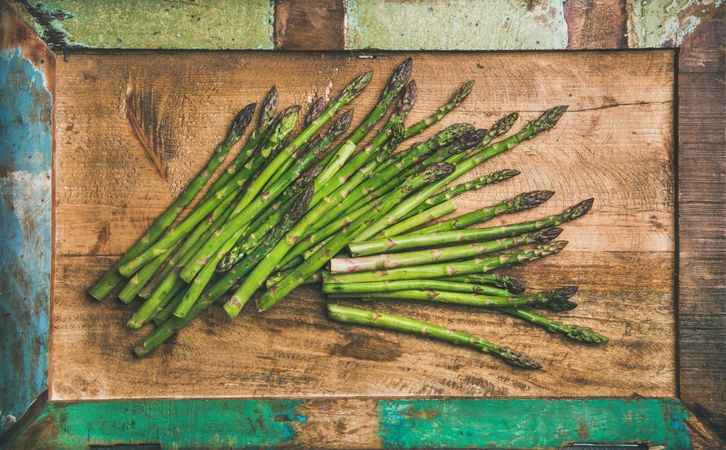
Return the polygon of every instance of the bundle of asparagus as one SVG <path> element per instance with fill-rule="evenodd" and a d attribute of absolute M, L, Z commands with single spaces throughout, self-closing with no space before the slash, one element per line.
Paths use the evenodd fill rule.
<path fill-rule="evenodd" d="M 117 296 L 125 303 L 143 300 L 126 325 L 134 330 L 152 321 L 157 327 L 133 348 L 136 355 L 143 358 L 217 301 L 233 319 L 258 290 L 257 309 L 266 312 L 299 285 L 322 281 L 323 291 L 332 296 L 367 300 L 397 299 L 470 305 L 509 314 L 582 342 L 601 343 L 607 339 L 587 329 L 560 323 L 533 312 L 531 308 L 564 311 L 576 307 L 570 300 L 577 288 L 571 287 L 524 295 L 524 284 L 516 278 L 490 273 L 495 269 L 556 254 L 567 242 L 554 240 L 562 230 L 554 227 L 585 214 L 593 204 L 591 199 L 543 219 L 495 227 L 467 229 L 493 218 L 535 207 L 554 195 L 549 191 L 529 192 L 449 220 L 432 222 L 455 211 L 459 194 L 513 178 L 520 172 L 505 170 L 447 188 L 449 184 L 486 161 L 553 127 L 567 108 L 562 106 L 552 108 L 511 136 L 495 141 L 510 130 L 519 116 L 515 113 L 503 117 L 487 131 L 468 124 L 453 124 L 424 141 L 395 152 L 402 142 L 430 128 L 462 103 L 471 92 L 473 81 L 460 86 L 446 104 L 428 117 L 408 127 L 403 125 L 417 98 L 417 85 L 410 78 L 412 63 L 408 58 L 397 67 L 372 110 L 354 130 L 344 137 L 352 123 L 352 110 L 340 112 L 367 86 L 372 76 L 370 72 L 358 76 L 327 106 L 321 99 L 313 102 L 296 132 L 300 106 L 291 106 L 277 114 L 277 92 L 274 86 L 263 101 L 258 123 L 230 163 L 195 204 L 191 206 L 251 122 L 257 105 L 249 104 L 238 114 L 224 140 L 218 146 L 204 168 L 131 249 L 88 290 L 92 297 L 101 301 L 125 281 Z M 407 318 L 333 304 L 327 306 L 332 320 L 414 333 L 492 353 L 514 366 L 533 369 L 540 366 L 526 356 L 474 336 Z"/>

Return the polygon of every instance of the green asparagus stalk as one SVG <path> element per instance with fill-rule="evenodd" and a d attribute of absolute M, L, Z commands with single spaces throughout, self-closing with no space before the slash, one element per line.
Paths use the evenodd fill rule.
<path fill-rule="evenodd" d="M 258 299 L 258 311 L 264 311 L 272 307 L 296 287 L 318 271 L 335 255 L 368 225 L 370 218 L 365 216 L 352 223 L 343 231 L 337 234 L 320 248 L 316 253 L 306 260 L 299 266 L 295 268 L 276 285 L 270 288 Z M 376 212 L 384 214 L 392 208 L 410 192 L 428 184 L 433 183 L 450 173 L 453 168 L 449 163 L 439 163 L 414 176 L 408 178 L 400 188 L 377 202 Z M 231 315 L 236 311 L 238 303 L 244 303 L 238 295 L 239 289 L 224 306 L 225 310 Z M 249 297 L 241 297 L 246 301 Z M 270 275 L 268 271 L 265 276 Z"/>
<path fill-rule="evenodd" d="M 467 230 L 461 230 L 427 234 L 413 234 L 391 238 L 372 240 L 352 243 L 348 247 L 353 256 L 363 256 L 387 252 L 446 245 L 465 242 L 486 241 L 506 237 L 516 236 L 524 233 L 536 231 L 556 226 L 579 218 L 590 210 L 594 200 L 590 198 L 579 203 L 558 214 L 549 216 L 536 220 L 507 225 Z"/>
<path fill-rule="evenodd" d="M 543 328 L 554 333 L 561 334 L 574 341 L 591 344 L 603 344 L 608 342 L 607 338 L 595 332 L 589 328 L 557 322 L 546 317 L 529 310 L 516 308 L 516 309 L 503 310 L 501 311 L 512 316 L 520 318 Z"/>
<path fill-rule="evenodd" d="M 330 259 L 330 274 L 348 273 L 392 269 L 444 262 L 475 257 L 494 252 L 500 251 L 527 244 L 540 244 L 548 242 L 556 238 L 562 232 L 562 228 L 551 228 L 514 237 L 478 243 L 408 252 L 372 255 L 373 256 L 351 258 L 341 257 Z"/>
<path fill-rule="evenodd" d="M 488 272 L 498 268 L 533 260 L 557 253 L 565 247 L 568 241 L 556 241 L 530 249 L 526 249 L 485 258 L 480 258 L 463 261 L 431 264 L 400 268 L 380 271 L 339 274 L 331 274 L 325 279 L 325 283 L 352 283 L 376 281 L 397 280 L 427 278 L 438 278 L 448 276 L 472 274 Z"/>
<path fill-rule="evenodd" d="M 386 281 L 342 284 L 335 284 L 323 283 L 323 292 L 334 296 L 343 294 L 352 295 L 364 293 L 387 292 L 391 292 L 409 290 L 429 290 L 489 295 L 500 297 L 509 297 L 515 294 L 502 288 L 485 285 L 438 280 L 426 279 L 418 279 L 416 280 Z"/>
<path fill-rule="evenodd" d="M 481 274 L 476 274 L 449 276 L 440 279 L 442 280 L 465 283 L 472 283 L 488 285 L 499 287 L 515 294 L 522 294 L 526 289 L 524 283 L 519 279 L 515 277 L 491 273 L 485 273 Z"/>
<path fill-rule="evenodd" d="M 527 356 L 504 347 L 499 346 L 484 339 L 464 332 L 451 330 L 437 325 L 400 316 L 334 304 L 327 304 L 328 317 L 335 321 L 379 328 L 389 330 L 405 332 L 457 345 L 469 347 L 482 352 L 490 354 L 502 360 L 512 366 L 525 369 L 538 369 L 542 367 Z"/>
<path fill-rule="evenodd" d="M 134 300 L 143 287 L 148 283 L 159 268 L 167 259 L 169 255 L 168 253 L 163 253 L 140 270 L 131 277 L 123 288 L 119 293 L 118 298 L 124 303 L 129 303 Z"/>
<path fill-rule="evenodd" d="M 151 320 L 154 325 L 158 326 L 163 323 L 167 320 L 173 316 L 173 312 L 181 301 L 183 297 L 183 292 L 179 292 L 174 298 L 161 308 L 159 308 L 158 312 L 154 314 Z"/>
<path fill-rule="evenodd" d="M 375 237 L 390 237 L 402 234 L 440 218 L 456 211 L 458 207 L 456 203 L 452 200 L 448 200 L 424 211 L 392 225 L 378 233 Z"/>
<path fill-rule="evenodd" d="M 200 173 L 195 177 L 179 196 L 152 224 L 147 231 L 88 291 L 89 295 L 97 300 L 101 300 L 107 296 L 122 279 L 118 271 L 120 267 L 146 251 L 172 224 L 181 212 L 196 196 L 202 189 L 214 172 L 224 159 L 231 148 L 241 137 L 253 116 L 255 108 L 255 104 L 248 105 L 238 114 L 224 140 L 215 150 L 212 156 Z"/>
<path fill-rule="evenodd" d="M 216 251 L 242 229 L 248 225 L 261 211 L 268 207 L 275 199 L 294 180 L 290 179 L 281 180 L 275 188 L 271 188 L 262 196 L 258 197 L 252 202 L 252 196 L 244 198 L 236 206 L 232 216 L 222 227 L 217 229 L 214 235 L 191 260 L 182 271 L 180 275 L 186 281 L 191 281 L 196 274 L 209 260 Z M 371 74 L 366 73 L 353 81 L 344 91 L 339 98 L 328 106 L 321 116 L 302 131 L 280 154 L 288 154 L 282 158 L 289 157 L 297 149 L 303 145 L 341 108 L 355 97 L 369 82 Z M 266 169 L 266 173 L 271 172 L 276 162 L 272 162 Z M 261 174 L 255 181 L 265 179 Z M 255 192 L 257 185 L 253 190 L 247 192 Z"/>
<path fill-rule="evenodd" d="M 531 191 L 517 196 L 494 205 L 482 208 L 417 230 L 409 234 L 427 234 L 462 229 L 477 224 L 483 223 L 495 217 L 506 214 L 511 214 L 534 208 L 545 202 L 554 195 L 554 191 Z"/>
<path fill-rule="evenodd" d="M 420 204 L 437 191 L 484 162 L 514 147 L 520 143 L 531 138 L 545 130 L 552 128 L 566 110 L 566 106 L 558 106 L 545 112 L 537 119 L 531 122 L 520 132 L 495 144 L 485 147 L 463 160 L 460 155 L 453 156 L 446 161 L 456 165 L 455 171 L 445 179 L 431 185 L 403 201 L 393 210 L 366 229 L 364 233 L 356 238 L 357 243 L 368 239 L 389 225 L 399 220 L 406 214 Z"/>
<path fill-rule="evenodd" d="M 469 80 L 456 90 L 453 95 L 447 103 L 436 111 L 431 115 L 413 125 L 405 130 L 404 138 L 408 139 L 420 133 L 424 130 L 437 123 L 450 112 L 457 107 L 467 98 L 471 91 L 474 82 L 473 80 Z"/>
<path fill-rule="evenodd" d="M 450 187 L 440 193 L 430 197 L 420 205 L 407 214 L 404 218 L 404 220 L 429 208 L 451 199 L 462 194 L 473 190 L 477 190 L 487 185 L 501 182 L 520 174 L 520 172 L 516 170 L 505 169 L 505 170 L 495 172 L 479 178 Z"/>
<path fill-rule="evenodd" d="M 194 229 L 197 224 L 202 220 L 228 195 L 235 195 L 240 186 L 250 177 L 250 171 L 239 171 L 225 186 L 221 188 L 207 201 L 196 206 L 188 216 L 178 225 L 170 229 L 155 243 L 138 256 L 119 267 L 118 272 L 125 276 L 130 276 L 145 264 L 160 254 L 167 252 L 173 245 Z M 278 145 L 291 130 L 297 115 L 297 108 L 293 107 L 282 113 L 281 118 L 277 122 L 271 136 L 260 153 L 266 157 L 276 149 Z M 238 205 L 248 196 L 246 191 L 242 198 L 238 201 Z"/>

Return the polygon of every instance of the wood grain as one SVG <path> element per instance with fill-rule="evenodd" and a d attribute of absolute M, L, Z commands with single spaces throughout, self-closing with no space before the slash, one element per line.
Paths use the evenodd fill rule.
<path fill-rule="evenodd" d="M 123 328 L 132 308 L 112 301 L 100 305 L 85 299 L 84 290 L 126 249 L 201 165 L 239 107 L 261 98 L 272 83 L 279 87 L 282 105 L 307 102 L 316 95 L 334 95 L 350 78 L 364 70 L 376 69 L 374 81 L 355 103 L 355 119 L 360 120 L 376 98 L 391 69 L 405 54 L 382 60 L 361 61 L 344 54 L 224 53 L 74 55 L 58 65 L 58 77 L 56 185 L 56 266 L 50 389 L 52 400 L 179 397 L 458 396 L 673 396 L 675 392 L 675 350 L 673 296 L 673 53 L 667 50 L 630 53 L 415 53 L 414 72 L 420 95 L 409 121 L 423 117 L 443 103 L 460 82 L 475 78 L 476 88 L 465 104 L 440 125 L 469 121 L 484 127 L 503 114 L 516 109 L 527 121 L 554 104 L 571 105 L 558 127 L 477 169 L 471 177 L 508 166 L 524 173 L 507 183 L 462 197 L 461 212 L 531 189 L 552 189 L 558 193 L 544 207 L 505 219 L 511 221 L 554 212 L 592 195 L 597 199 L 593 213 L 567 227 L 563 237 L 572 243 L 561 255 L 517 270 L 535 289 L 581 283 L 580 307 L 567 316 L 567 321 L 597 328 L 612 340 L 599 350 L 571 343 L 508 318 L 480 311 L 408 304 L 380 304 L 381 310 L 402 312 L 482 335 L 532 355 L 545 367 L 540 373 L 519 372 L 474 352 L 402 335 L 338 325 L 323 318 L 323 298 L 312 288 L 297 289 L 282 305 L 261 316 L 249 310 L 231 324 L 220 310 L 211 311 L 146 360 L 133 360 L 128 347 L 142 335 Z M 124 108 L 130 73 L 153 90 L 155 98 L 181 94 L 186 102 L 175 131 L 176 152 L 168 161 L 168 177 L 162 178 L 133 135 Z"/>
<path fill-rule="evenodd" d="M 564 11 L 568 29 L 567 49 L 612 49 L 627 48 L 627 23 L 626 0 L 572 0 L 564 2 Z"/>
<path fill-rule="evenodd" d="M 726 12 L 722 7 L 716 17 L 706 22 L 684 44 L 679 55 L 678 95 L 679 175 L 679 353 L 680 357 L 679 380 L 680 396 L 705 424 L 713 429 L 722 439 L 726 440 L 726 359 L 723 352 L 726 347 L 726 231 L 726 111 L 724 42 L 726 38 L 724 27 Z"/>
<path fill-rule="evenodd" d="M 275 48 L 285 50 L 343 50 L 345 45 L 344 32 L 344 25 L 345 6 L 343 0 L 303 1 L 280 0 L 275 3 Z"/>

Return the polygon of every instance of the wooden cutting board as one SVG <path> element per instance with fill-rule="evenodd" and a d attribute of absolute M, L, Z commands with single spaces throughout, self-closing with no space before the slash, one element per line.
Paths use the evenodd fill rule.
<path fill-rule="evenodd" d="M 513 180 L 462 196 L 460 214 L 532 189 L 553 189 L 557 195 L 538 209 L 492 221 L 503 224 L 556 212 L 589 196 L 597 198 L 592 213 L 566 226 L 562 237 L 572 242 L 561 254 L 511 271 L 539 290 L 577 283 L 579 308 L 561 317 L 565 321 L 594 328 L 611 338 L 608 345 L 595 348 L 570 342 L 513 319 L 474 309 L 403 303 L 376 304 L 381 311 L 398 312 L 475 333 L 533 356 L 545 368 L 536 372 L 514 370 L 486 355 L 406 335 L 339 325 L 324 318 L 323 299 L 316 288 L 300 288 L 267 314 L 258 314 L 248 307 L 234 323 L 215 307 L 146 360 L 135 359 L 128 349 L 151 328 L 133 332 L 123 327 L 135 306 L 113 301 L 97 303 L 83 293 L 147 227 L 202 165 L 238 110 L 248 102 L 260 101 L 271 85 L 278 85 L 281 105 L 306 104 L 316 95 L 333 96 L 354 76 L 368 69 L 376 70 L 373 82 L 353 105 L 359 121 L 375 101 L 391 69 L 409 54 L 389 53 L 387 59 L 361 60 L 349 54 L 226 52 L 76 54 L 58 61 L 55 115 L 54 202 L 55 242 L 49 388 L 51 400 L 178 397 L 373 397 L 444 396 L 504 397 L 675 396 L 673 121 L 674 68 L 672 51 L 631 52 L 465 53 L 414 53 L 414 73 L 420 95 L 408 123 L 428 115 L 445 101 L 459 84 L 471 78 L 477 82 L 469 99 L 431 132 L 458 121 L 486 127 L 507 112 L 520 111 L 521 125 L 552 105 L 569 104 L 571 108 L 556 128 L 479 167 L 469 178 L 507 167 L 523 172 Z"/>

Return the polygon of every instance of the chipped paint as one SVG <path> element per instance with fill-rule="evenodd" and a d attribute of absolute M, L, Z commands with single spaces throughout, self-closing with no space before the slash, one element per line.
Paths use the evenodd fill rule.
<path fill-rule="evenodd" d="M 690 439 L 685 426 L 689 416 L 680 401 L 672 399 L 636 399 L 632 400 L 610 399 L 575 400 L 507 399 L 448 399 L 444 400 L 379 400 L 379 424 L 378 434 L 385 448 L 473 447 L 516 448 L 560 448 L 573 443 L 609 444 L 642 443 L 672 449 L 691 449 Z"/>
<path fill-rule="evenodd" d="M 693 33 L 701 23 L 714 15 L 717 9 L 723 5 L 723 0 L 630 0 L 627 4 L 629 33 L 628 38 L 629 48 L 650 48 L 679 47 L 687 36 Z"/>
<path fill-rule="evenodd" d="M 290 446 L 295 440 L 295 425 L 305 423 L 306 418 L 295 412 L 301 402 L 297 400 L 237 400 L 159 400 L 91 402 L 59 405 L 48 402 L 40 414 L 8 442 L 7 449 L 38 448 L 85 448 L 89 446 L 136 445 L 158 445 L 161 449 L 217 448 L 249 448 Z"/>
<path fill-rule="evenodd" d="M 273 49 L 274 4 L 268 0 L 241 1 L 235 0 L 222 0 L 208 1 L 198 0 L 161 2 L 154 0 L 140 0 L 132 2 L 121 0 L 24 0 L 25 8 L 34 19 L 36 30 L 46 38 L 52 36 L 52 45 L 56 48 L 69 47 L 139 49 Z"/>
<path fill-rule="evenodd" d="M 47 386 L 47 361 L 49 318 L 51 228 L 51 198 L 52 100 L 43 71 L 35 67 L 20 47 L 0 49 L 0 167 L 0 275 L 0 415 L 7 426 L 13 421 L 8 416 L 19 417 L 31 403 Z"/>
<path fill-rule="evenodd" d="M 531 49 L 562 49 L 567 47 L 567 25 L 564 14 L 563 0 L 499 0 L 488 2 L 473 0 L 451 0 L 444 2 L 429 0 L 412 2 L 369 0 L 348 0 L 345 18 L 346 49 L 365 49 L 370 48 L 396 50 L 508 50 Z"/>

